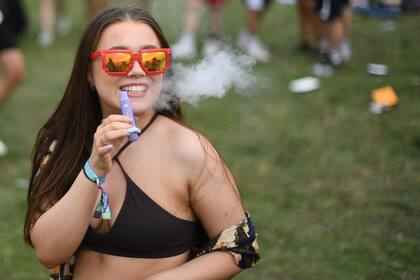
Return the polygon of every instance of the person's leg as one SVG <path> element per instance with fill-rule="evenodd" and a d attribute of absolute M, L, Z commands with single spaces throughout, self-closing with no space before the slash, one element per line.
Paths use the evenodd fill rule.
<path fill-rule="evenodd" d="M 67 8 L 66 3 L 65 1 L 67 0 L 56 0 L 56 7 L 58 16 L 66 16 L 67 14 Z"/>
<path fill-rule="evenodd" d="M 221 35 L 222 28 L 223 24 L 223 5 L 217 5 L 215 6 L 210 6 L 210 35 L 216 37 L 220 37 Z"/>
<path fill-rule="evenodd" d="M 351 30 L 352 14 L 352 10 L 350 6 L 350 4 L 347 4 L 342 7 L 342 15 L 344 27 L 344 37 L 349 39 L 350 41 L 351 37 Z"/>
<path fill-rule="evenodd" d="M 351 30 L 352 14 L 352 10 L 349 4 L 345 4 L 347 5 L 344 5 L 342 10 L 343 28 L 343 40 L 341 46 L 341 53 L 344 59 L 345 60 L 349 60 L 351 57 Z"/>
<path fill-rule="evenodd" d="M 0 105 L 2 105 L 10 95 L 13 89 L 23 78 L 25 74 L 25 64 L 24 57 L 21 51 L 16 48 L 11 49 L 6 49 L 0 52 L 0 64 L 4 71 L 4 75 L 0 79 Z"/>
<path fill-rule="evenodd" d="M 86 0 L 87 5 L 88 17 L 92 19 L 97 13 L 103 9 L 108 5 L 108 1 L 106 0 Z"/>
<path fill-rule="evenodd" d="M 238 47 L 242 50 L 249 55 L 262 62 L 266 62 L 270 59 L 271 55 L 267 48 L 264 45 L 259 38 L 257 34 L 258 34 L 259 26 L 264 16 L 270 1 L 266 0 L 244 0 L 247 10 L 245 21 L 245 28 L 240 33 L 237 43 Z"/>
<path fill-rule="evenodd" d="M 325 34 L 326 43 L 328 47 L 327 51 L 323 55 L 321 62 L 314 65 L 313 69 L 315 74 L 321 76 L 331 76 L 335 69 L 343 63 L 343 57 L 341 53 L 341 45 L 343 41 L 344 33 L 344 28 L 341 7 L 341 0 L 323 0 L 318 2 L 317 8 L 319 12 L 318 14 L 322 23 Z"/>
<path fill-rule="evenodd" d="M 323 30 L 321 24 L 321 22 L 315 11 L 315 1 L 313 0 L 305 0 L 308 4 L 307 3 L 308 15 L 309 21 L 315 37 L 315 42 L 318 44 L 323 37 Z"/>
<path fill-rule="evenodd" d="M 195 37 L 199 22 L 201 2 L 201 0 L 188 0 L 186 3 L 184 22 L 182 34 L 178 41 L 172 46 L 172 53 L 174 58 L 183 59 L 190 59 L 196 56 L 196 46 Z"/>
<path fill-rule="evenodd" d="M 185 17 L 183 30 L 183 34 L 188 36 L 195 37 L 195 36 L 198 26 L 200 14 L 201 0 L 187 0 L 185 13 Z"/>
<path fill-rule="evenodd" d="M 223 23 L 223 13 L 224 1 L 211 1 L 207 0 L 210 12 L 210 34 L 206 40 L 203 47 L 203 55 L 207 57 L 211 57 L 213 56 L 222 49 L 222 44 L 221 39 Z"/>
<path fill-rule="evenodd" d="M 344 35 L 343 22 L 341 18 L 336 18 L 325 24 L 327 36 L 327 39 L 329 44 L 329 48 L 331 52 L 339 52 L 342 40 L 343 40 Z"/>
<path fill-rule="evenodd" d="M 151 1 L 149 0 L 136 0 L 136 3 L 141 6 L 147 9 L 150 8 Z"/>
<path fill-rule="evenodd" d="M 11 95 L 12 91 L 16 86 L 23 78 L 25 73 L 25 66 L 24 57 L 22 53 L 19 49 L 15 48 L 8 48 L 0 51 L 0 65 L 3 69 L 4 75 L 0 79 L 0 105 L 3 105 L 7 98 Z M 0 157 L 5 156 L 8 152 L 7 146 L 0 139 Z"/>
<path fill-rule="evenodd" d="M 56 15 L 56 4 L 55 0 L 41 0 L 40 11 L 40 20 L 41 20 L 40 24 L 41 30 L 38 39 L 40 45 L 43 46 L 47 46 L 51 44 L 53 42 L 54 38 L 54 27 Z"/>
<path fill-rule="evenodd" d="M 312 30 L 315 38 L 315 44 L 317 44 L 321 39 L 323 35 L 322 32 L 321 22 L 315 12 L 315 5 L 314 0 L 298 0 L 297 5 L 298 14 L 299 22 L 299 49 L 304 50 L 309 50 L 311 43 Z"/>
<path fill-rule="evenodd" d="M 257 34 L 258 27 L 262 17 L 263 13 L 262 11 L 248 11 L 246 18 L 246 29 L 249 35 L 250 34 L 252 36 L 256 36 Z"/>
<path fill-rule="evenodd" d="M 297 3 L 298 22 L 299 26 L 299 48 L 309 48 L 310 42 L 310 34 L 309 36 L 310 28 L 308 20 L 307 9 L 306 5 L 307 1 L 308 0 L 298 0 Z"/>
<path fill-rule="evenodd" d="M 57 29 L 59 34 L 64 35 L 68 33 L 70 31 L 71 27 L 71 22 L 68 13 L 67 9 L 66 0 L 56 0 L 57 2 Z"/>

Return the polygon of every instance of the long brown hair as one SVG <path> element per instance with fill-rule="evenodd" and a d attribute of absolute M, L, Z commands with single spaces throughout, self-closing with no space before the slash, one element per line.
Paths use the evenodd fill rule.
<path fill-rule="evenodd" d="M 111 24 L 127 20 L 140 21 L 146 23 L 153 29 L 159 40 L 162 47 L 170 48 L 159 25 L 147 11 L 137 6 L 129 6 L 116 6 L 108 8 L 97 15 L 87 27 L 81 38 L 71 75 L 63 96 L 55 111 L 38 133 L 32 154 L 32 168 L 27 199 L 28 207 L 25 220 L 24 235 L 26 242 L 32 244 L 29 236 L 31 228 L 39 216 L 64 196 L 76 178 L 90 154 L 95 130 L 101 121 L 102 115 L 98 94 L 90 88 L 87 78 L 91 63 L 90 54 L 95 50 L 104 29 Z M 158 110 L 159 114 L 164 115 L 180 123 L 184 123 L 179 102 L 176 98 L 172 98 L 168 108 Z M 55 147 L 49 156 L 49 160 L 45 165 L 41 164 L 45 156 L 49 151 L 53 141 Z M 161 94 L 172 94 L 166 91 Z"/>

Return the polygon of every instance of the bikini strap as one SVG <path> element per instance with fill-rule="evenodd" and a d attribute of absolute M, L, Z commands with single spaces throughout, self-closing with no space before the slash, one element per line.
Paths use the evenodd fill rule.
<path fill-rule="evenodd" d="M 141 131 L 140 130 L 139 137 L 148 129 L 148 128 L 156 119 L 159 115 L 156 111 L 149 121 Z M 113 158 L 114 159 L 119 163 L 118 159 L 119 155 L 133 142 L 127 141 L 128 142 L 124 144 Z"/>

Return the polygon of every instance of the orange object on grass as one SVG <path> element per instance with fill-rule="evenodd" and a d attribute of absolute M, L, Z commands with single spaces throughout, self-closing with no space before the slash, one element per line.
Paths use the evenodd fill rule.
<path fill-rule="evenodd" d="M 380 105 L 385 106 L 394 106 L 398 104 L 398 97 L 394 90 L 391 86 L 386 86 L 381 88 L 373 90 L 372 91 L 372 99 L 377 103 Z"/>

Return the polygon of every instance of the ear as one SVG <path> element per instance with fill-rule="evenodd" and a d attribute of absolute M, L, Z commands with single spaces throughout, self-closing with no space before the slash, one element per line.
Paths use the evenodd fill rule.
<path fill-rule="evenodd" d="M 94 84 L 93 80 L 93 76 L 91 70 L 89 70 L 87 74 L 87 79 L 89 83 L 90 84 Z"/>
<path fill-rule="evenodd" d="M 96 91 L 96 88 L 93 80 L 93 76 L 91 71 L 89 70 L 87 74 L 87 79 L 89 87 L 92 92 Z"/>

